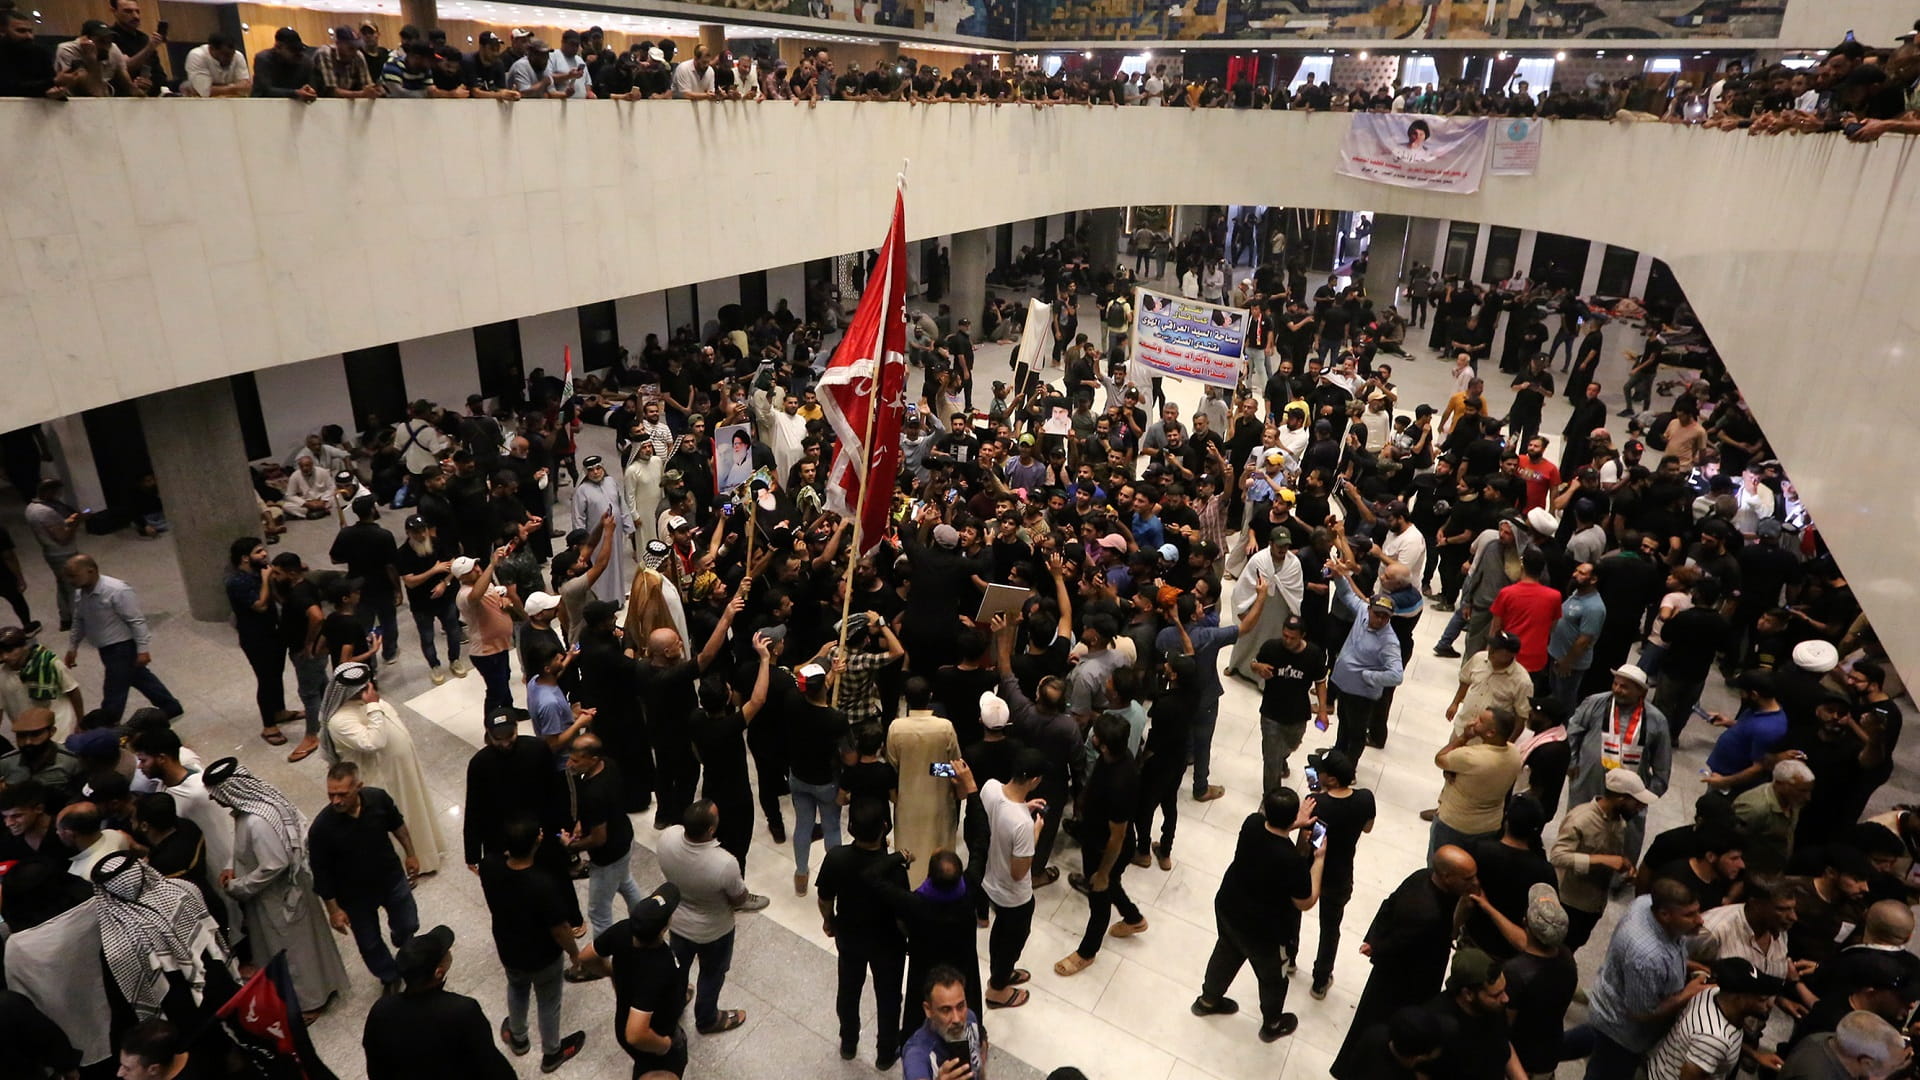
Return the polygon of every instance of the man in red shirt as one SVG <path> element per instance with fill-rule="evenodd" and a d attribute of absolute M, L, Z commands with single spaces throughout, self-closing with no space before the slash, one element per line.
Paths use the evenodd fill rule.
<path fill-rule="evenodd" d="M 1519 457 L 1518 472 L 1526 484 L 1525 509 L 1543 508 L 1547 506 L 1552 492 L 1561 482 L 1560 470 L 1553 462 L 1545 458 L 1547 439 L 1537 435 L 1528 440 L 1525 453 Z"/>
<path fill-rule="evenodd" d="M 1529 674 L 1541 672 L 1548 662 L 1548 643 L 1552 628 L 1560 616 L 1562 600 L 1559 591 L 1540 583 L 1546 567 L 1545 554 L 1539 547 L 1529 547 L 1521 553 L 1522 579 L 1501 589 L 1489 610 L 1492 617 L 1487 631 L 1490 639 L 1504 630 L 1516 636 L 1520 645 L 1518 661 Z"/>

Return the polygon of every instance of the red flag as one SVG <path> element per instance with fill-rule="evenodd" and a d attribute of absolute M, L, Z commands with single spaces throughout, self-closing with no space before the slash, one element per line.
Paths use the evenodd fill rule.
<path fill-rule="evenodd" d="M 270 1080 L 336 1080 L 335 1076 L 319 1058 L 309 1038 L 284 952 L 278 953 L 215 1012 L 238 1047 L 251 1059 L 259 1073 Z"/>
<path fill-rule="evenodd" d="M 827 499 L 830 510 L 859 518 L 859 552 L 863 556 L 879 544 L 885 530 L 900 463 L 900 436 L 905 408 L 906 358 L 905 292 L 907 279 L 903 194 L 897 190 L 889 231 L 855 313 L 817 385 L 822 410 L 835 432 L 838 448 L 828 476 Z"/>

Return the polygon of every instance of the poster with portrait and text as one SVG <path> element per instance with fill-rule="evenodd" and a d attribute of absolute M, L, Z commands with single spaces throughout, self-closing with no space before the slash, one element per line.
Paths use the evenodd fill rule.
<path fill-rule="evenodd" d="M 1141 364 L 1155 373 L 1225 387 L 1237 387 L 1243 366 L 1244 340 L 1247 330 L 1247 311 L 1215 305 L 1136 287 L 1130 364 Z"/>
<path fill-rule="evenodd" d="M 1457 194 L 1469 194 L 1478 191 L 1487 164 L 1489 119 L 1444 117 L 1399 113 L 1353 113 L 1341 149 L 1336 172 L 1368 181 L 1402 187 Z"/>
<path fill-rule="evenodd" d="M 1492 149 L 1489 171 L 1491 175 L 1533 175 L 1538 169 L 1544 123 L 1538 119 L 1522 117 L 1496 119 L 1492 123 Z"/>

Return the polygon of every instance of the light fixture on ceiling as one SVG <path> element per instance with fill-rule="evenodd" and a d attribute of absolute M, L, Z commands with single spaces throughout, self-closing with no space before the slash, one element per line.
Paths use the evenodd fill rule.
<path fill-rule="evenodd" d="M 1094 54 L 1090 51 L 1083 51 L 1083 59 L 1091 59 Z"/>
<path fill-rule="evenodd" d="M 243 22 L 241 25 L 243 33 L 250 32 L 251 28 L 249 23 Z"/>
<path fill-rule="evenodd" d="M 1369 59 L 1369 52 L 1364 50 L 1358 53 L 1358 58 L 1361 60 L 1365 60 Z"/>
<path fill-rule="evenodd" d="M 1564 51 L 1560 51 L 1555 54 L 1556 61 L 1565 61 L 1567 58 L 1567 53 Z"/>
<path fill-rule="evenodd" d="M 1600 50 L 1596 52 L 1596 57 L 1606 57 L 1606 50 Z"/>
<path fill-rule="evenodd" d="M 1626 58 L 1630 62 L 1635 60 L 1635 55 L 1630 53 Z"/>

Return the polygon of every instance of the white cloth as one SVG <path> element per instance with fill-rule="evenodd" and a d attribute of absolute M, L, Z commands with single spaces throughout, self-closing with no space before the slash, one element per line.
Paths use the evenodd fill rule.
<path fill-rule="evenodd" d="M 806 422 L 797 412 L 790 415 L 784 411 L 785 391 L 778 400 L 766 393 L 757 391 L 753 395 L 754 408 L 759 424 L 759 437 L 773 451 L 776 465 L 775 481 L 783 487 L 792 468 L 804 455 L 803 442 L 807 434 Z"/>
<path fill-rule="evenodd" d="M 5 961 L 6 986 L 24 996 L 63 1031 L 70 1043 L 80 1051 L 80 1065 L 91 1065 L 111 1058 L 110 1025 L 102 1021 L 108 1014 L 97 901 L 90 898 L 75 907 L 30 929 L 15 932 L 6 940 Z"/>
<path fill-rule="evenodd" d="M 235 48 L 228 63 L 222 64 L 212 55 L 211 46 L 203 44 L 190 51 L 185 62 L 186 78 L 182 86 L 185 96 L 212 97 L 212 87 L 227 86 L 250 81 L 250 73 L 244 51 Z"/>
<path fill-rule="evenodd" d="M 1228 603 L 1237 617 L 1251 608 L 1258 594 L 1258 582 L 1265 582 L 1269 596 L 1258 621 L 1250 632 L 1238 635 L 1229 658 L 1228 671 L 1253 678 L 1250 666 L 1262 644 L 1280 637 L 1286 618 L 1299 613 L 1303 604 L 1304 574 L 1299 557 L 1289 550 L 1276 570 L 1272 547 L 1268 545 L 1252 556 L 1236 579 Z M 1229 622 L 1223 612 L 1222 623 Z"/>
<path fill-rule="evenodd" d="M 229 811 L 212 801 L 198 769 L 198 757 L 194 754 L 193 770 L 179 784 L 164 789 L 174 800 L 178 816 L 191 822 L 201 830 L 205 847 L 205 866 L 216 893 L 226 898 L 229 913 L 236 917 L 228 923 L 234 928 L 230 935 L 235 942 L 242 937 L 238 903 L 218 884 L 220 871 L 233 867 L 233 848 L 234 828 Z M 186 757 L 192 752 L 182 748 L 182 764 L 187 765 Z"/>
<path fill-rule="evenodd" d="M 595 584 L 593 591 L 596 599 L 623 602 L 634 571 L 629 542 L 636 528 L 632 511 L 627 502 L 625 489 L 611 476 L 605 476 L 597 484 L 582 478 L 575 488 L 572 501 L 572 521 L 575 528 L 589 528 L 609 510 L 620 533 L 613 543 L 609 566 Z"/>
<path fill-rule="evenodd" d="M 132 840 L 124 833 L 117 829 L 105 829 L 99 838 L 85 849 L 69 859 L 69 872 L 80 879 L 91 883 L 91 873 L 96 864 L 110 854 L 130 848 Z"/>
<path fill-rule="evenodd" d="M 671 90 L 676 98 L 691 93 L 713 94 L 714 90 L 714 73 L 711 65 L 703 72 L 696 70 L 695 62 L 690 59 L 677 65 L 672 73 Z"/>
<path fill-rule="evenodd" d="M 294 509 L 304 509 L 306 501 L 315 500 L 324 503 L 324 508 L 330 511 L 336 509 L 336 491 L 330 474 L 323 473 L 317 463 L 310 476 L 296 468 L 287 479 L 285 504 Z"/>
<path fill-rule="evenodd" d="M 249 933 L 255 937 L 254 956 L 268 959 L 284 949 L 301 1010 L 312 1010 L 324 1006 L 334 994 L 346 992 L 350 983 L 322 902 L 311 887 L 311 873 L 303 861 L 297 866 L 277 826 L 253 814 L 235 813 L 231 824 L 234 878 L 229 890 L 241 900 Z"/>
<path fill-rule="evenodd" d="M 648 541 L 662 538 L 657 528 L 662 495 L 665 459 L 656 453 L 650 457 L 637 455 L 623 472 L 626 499 L 637 528 L 636 544 L 642 549 Z M 576 527 L 591 528 L 591 523 L 576 523 Z"/>
<path fill-rule="evenodd" d="M 423 874 L 435 873 L 441 866 L 444 841 L 435 807 L 409 731 L 389 704 L 383 701 L 369 702 L 354 700 L 346 702 L 327 722 L 327 730 L 339 759 L 357 764 L 364 784 L 387 791 L 405 820 Z"/>
<path fill-rule="evenodd" d="M 16 671 L 0 664 L 0 711 L 4 711 L 10 727 L 28 708 L 43 707 L 53 712 L 55 721 L 55 738 L 63 739 L 77 730 L 77 718 L 69 695 L 79 686 L 71 672 L 64 664 L 56 664 L 54 668 L 61 683 L 58 696 L 49 701 L 37 702 L 32 699 Z"/>
<path fill-rule="evenodd" d="M 449 440 L 430 423 L 420 419 L 411 419 L 395 425 L 395 446 L 401 450 L 405 466 L 409 474 L 417 475 L 438 461 L 440 454 L 449 446 Z"/>
<path fill-rule="evenodd" d="M 981 804 L 986 814 L 990 832 L 990 845 L 983 887 L 989 899 L 1002 908 L 1018 907 L 1030 901 L 1034 896 L 1031 868 L 1026 876 L 1015 880 L 1010 866 L 1014 858 L 1032 858 L 1037 850 L 1032 816 L 1025 805 L 1009 798 L 1000 780 L 987 780 L 980 790 Z"/>

